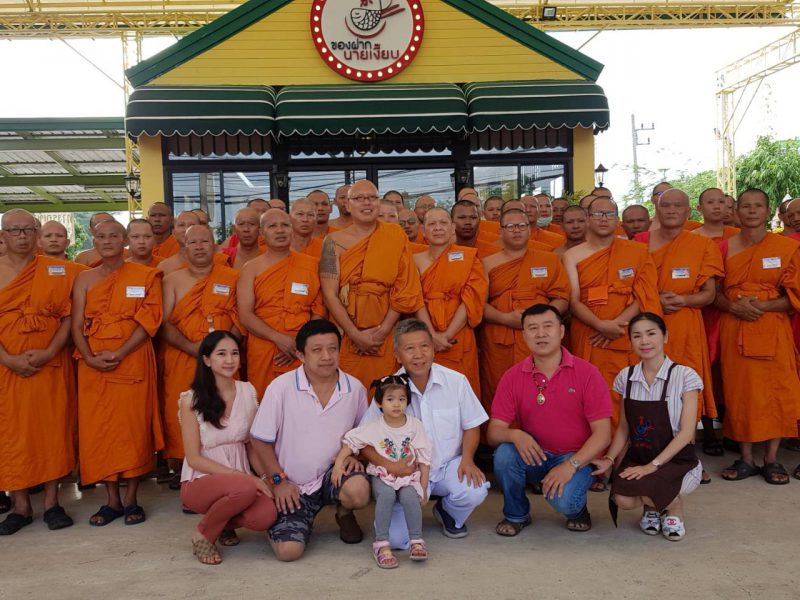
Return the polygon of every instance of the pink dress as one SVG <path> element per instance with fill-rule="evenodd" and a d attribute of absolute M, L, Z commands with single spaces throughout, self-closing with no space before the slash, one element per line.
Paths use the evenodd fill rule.
<path fill-rule="evenodd" d="M 405 425 L 396 428 L 388 425 L 383 417 L 348 432 L 342 440 L 356 455 L 364 447 L 371 446 L 380 454 L 393 462 L 402 461 L 408 463 L 414 461 L 420 464 L 430 465 L 432 446 L 421 421 L 414 417 L 407 415 Z M 382 482 L 396 490 L 409 486 L 413 486 L 423 500 L 427 498 L 427 490 L 423 490 L 421 484 L 421 474 L 418 470 L 408 476 L 397 477 L 388 473 L 385 468 L 369 463 L 365 472 L 373 476 L 379 477 Z"/>
<path fill-rule="evenodd" d="M 200 414 L 195 413 L 199 424 L 200 440 L 200 454 L 204 457 L 226 466 L 248 474 L 251 472 L 245 444 L 250 439 L 249 431 L 258 408 L 255 389 L 249 382 L 236 381 L 236 393 L 229 417 L 221 419 L 222 428 L 218 429 L 211 424 L 205 422 Z M 185 458 L 181 474 L 181 482 L 189 482 L 208 474 L 193 469 Z M 191 397 L 194 393 L 190 390 L 183 393 L 181 397 Z"/>

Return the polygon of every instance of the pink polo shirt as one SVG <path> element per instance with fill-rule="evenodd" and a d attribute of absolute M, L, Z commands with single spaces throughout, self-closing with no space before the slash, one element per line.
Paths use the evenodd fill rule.
<path fill-rule="evenodd" d="M 544 450 L 556 454 L 577 452 L 591 435 L 590 422 L 611 417 L 612 411 L 609 390 L 598 369 L 588 362 L 572 355 L 566 348 L 562 347 L 562 361 L 549 380 L 534 367 L 530 356 L 508 369 L 499 382 L 491 408 L 491 418 L 510 423 L 517 421 L 522 429 L 531 435 Z M 543 392 L 546 398 L 544 405 L 538 405 L 536 399 L 539 391 L 533 380 L 546 387 Z"/>
<path fill-rule="evenodd" d="M 312 494 L 320 488 L 326 471 L 330 468 L 342 446 L 342 439 L 346 433 L 357 426 L 367 409 L 366 390 L 358 380 L 340 370 L 338 384 L 326 406 L 322 407 L 301 366 L 276 378 L 267 388 L 250 430 L 250 436 L 260 441 L 273 444 L 279 462 L 288 479 L 297 485 L 301 494 Z"/>

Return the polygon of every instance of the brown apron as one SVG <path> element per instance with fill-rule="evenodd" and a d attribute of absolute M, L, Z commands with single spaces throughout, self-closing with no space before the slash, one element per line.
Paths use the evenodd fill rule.
<path fill-rule="evenodd" d="M 668 371 L 663 387 L 660 401 L 638 401 L 631 398 L 633 366 L 629 367 L 624 401 L 625 415 L 629 429 L 629 444 L 627 452 L 618 469 L 614 469 L 609 499 L 609 506 L 612 517 L 616 526 L 618 508 L 613 499 L 615 494 L 628 497 L 636 497 L 645 496 L 650 498 L 659 512 L 665 509 L 679 494 L 684 476 L 698 465 L 694 444 L 688 444 L 682 449 L 668 462 L 662 465 L 653 473 L 637 480 L 621 479 L 618 474 L 630 466 L 643 466 L 652 462 L 674 438 L 666 399 L 668 386 L 672 372 L 677 364 L 673 364 Z"/>

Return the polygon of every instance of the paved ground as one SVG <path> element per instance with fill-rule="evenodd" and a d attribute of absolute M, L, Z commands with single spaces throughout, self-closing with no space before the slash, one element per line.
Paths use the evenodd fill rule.
<path fill-rule="evenodd" d="M 315 536 L 304 559 L 293 564 L 277 563 L 260 534 L 244 532 L 241 546 L 224 550 L 225 562 L 216 568 L 199 565 L 190 553 L 189 537 L 198 517 L 181 515 L 177 493 L 149 481 L 143 484 L 141 501 L 148 512 L 148 522 L 128 528 L 119 520 L 105 528 L 90 528 L 87 518 L 103 503 L 104 491 L 101 487 L 79 496 L 73 485 L 66 485 L 63 504 L 78 523 L 72 528 L 50 533 L 39 520 L 12 537 L 0 539 L 0 599 L 169 598 L 329 598 L 428 597 L 440 599 L 595 598 L 742 598 L 787 599 L 800 597 L 800 562 L 797 557 L 800 533 L 800 480 L 782 487 L 768 486 L 760 477 L 734 483 L 722 481 L 716 474 L 734 458 L 730 453 L 724 458 L 705 461 L 714 476 L 713 484 L 700 487 L 687 501 L 687 539 L 677 543 L 639 533 L 636 514 L 622 513 L 620 527 L 615 530 L 606 510 L 607 495 L 591 493 L 590 504 L 595 527 L 586 534 L 570 533 L 539 496 L 533 499 L 534 524 L 515 539 L 502 539 L 492 532 L 501 512 L 502 498 L 495 489 L 469 522 L 470 536 L 462 540 L 443 539 L 427 507 L 424 529 L 432 558 L 425 564 L 412 564 L 402 555 L 400 569 L 380 572 L 371 559 L 369 542 L 347 547 L 339 541 L 330 508 L 319 516 Z M 788 469 L 800 462 L 800 454 L 786 452 L 781 456 Z M 369 508 L 358 515 L 363 526 L 369 525 L 372 515 Z"/>

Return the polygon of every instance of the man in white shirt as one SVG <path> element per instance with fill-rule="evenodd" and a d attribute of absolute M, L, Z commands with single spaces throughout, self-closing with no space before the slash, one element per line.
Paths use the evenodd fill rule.
<path fill-rule="evenodd" d="M 462 538 L 469 534 L 465 523 L 472 511 L 484 501 L 488 492 L 489 484 L 473 460 L 480 438 L 480 425 L 489 419 L 464 375 L 434 363 L 433 339 L 427 325 L 416 319 L 407 319 L 397 325 L 394 335 L 395 354 L 402 367 L 397 373 L 408 373 L 412 395 L 406 412 L 421 420 L 433 444 L 432 461 L 430 472 L 430 493 L 441 497 L 433 508 L 433 515 L 442 526 L 443 534 L 451 538 Z M 409 540 L 402 508 L 396 504 L 389 533 L 390 543 L 393 548 L 407 548 Z M 386 468 L 389 473 L 400 476 L 412 474 L 416 467 L 386 460 L 370 447 L 361 450 L 361 455 L 374 464 Z M 362 424 L 380 418 L 380 409 L 373 402 L 362 420 Z"/>

